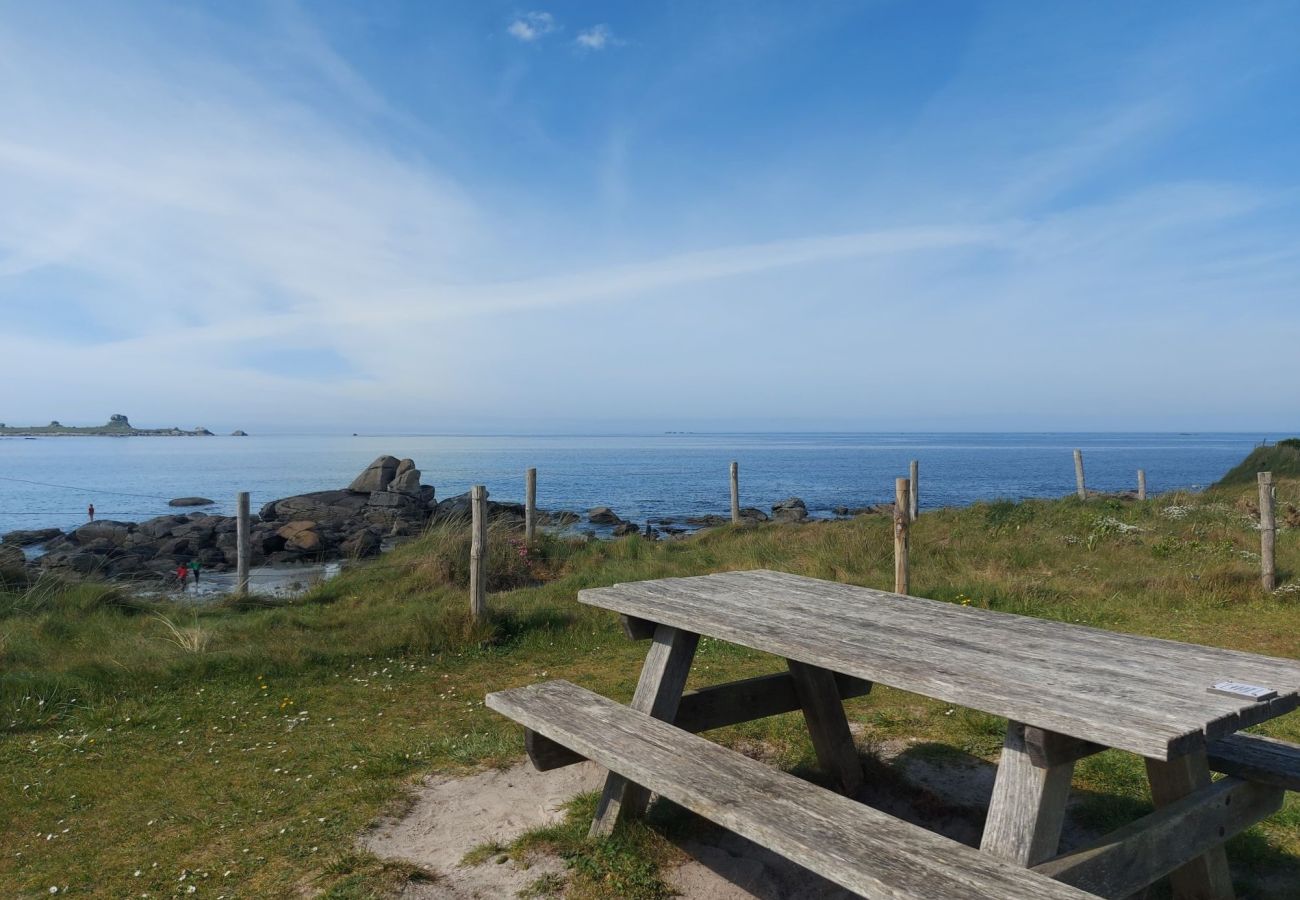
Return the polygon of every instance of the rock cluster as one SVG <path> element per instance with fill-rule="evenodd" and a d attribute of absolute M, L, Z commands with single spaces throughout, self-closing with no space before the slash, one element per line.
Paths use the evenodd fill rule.
<path fill-rule="evenodd" d="M 466 521 L 472 516 L 468 492 L 439 501 L 432 486 L 421 484 L 421 473 L 412 460 L 383 455 L 372 462 L 344 489 L 320 491 L 282 498 L 265 504 L 250 522 L 251 565 L 262 565 L 369 557 L 379 553 L 386 538 L 415 534 L 434 523 Z M 9 532 L 0 543 L 0 561 L 11 567 L 24 564 L 22 547 L 41 544 L 45 552 L 36 563 L 40 568 L 114 577 L 166 577 L 182 562 L 198 560 L 206 569 L 218 571 L 235 567 L 237 554 L 235 517 L 197 513 L 163 515 L 139 523 L 105 520 L 88 523 L 66 533 L 52 528 Z M 606 528 L 616 537 L 638 533 L 642 526 L 624 519 L 607 506 L 588 509 L 586 519 L 591 525 Z M 522 527 L 525 514 L 523 504 L 487 501 L 488 519 L 511 527 Z M 772 505 L 770 519 L 779 522 L 803 522 L 809 515 L 803 500 L 793 497 Z M 539 525 L 567 528 L 582 520 L 575 511 L 537 512 Z M 695 528 L 727 525 L 730 517 L 709 515 L 686 518 L 685 525 Z M 768 515 L 755 507 L 741 509 L 742 522 L 749 526 L 770 520 Z M 169 501 L 175 507 L 212 504 L 208 498 L 190 497 Z M 669 537 L 684 533 L 688 529 L 671 527 L 672 519 L 654 520 Z M 661 533 L 647 522 L 644 533 L 651 538 Z"/>
<path fill-rule="evenodd" d="M 361 558 L 377 555 L 386 537 L 415 534 L 431 523 L 467 519 L 471 516 L 468 493 L 438 501 L 433 486 L 421 484 L 421 473 L 412 460 L 383 455 L 373 462 L 345 489 L 321 491 L 278 499 L 264 505 L 250 523 L 251 565 L 322 561 L 343 558 Z M 65 533 L 56 528 L 6 533 L 0 546 L 8 547 L 7 558 L 28 545 L 43 544 L 45 551 L 37 563 L 41 568 L 115 577 L 166 577 L 183 561 L 198 560 L 208 570 L 230 569 L 236 564 L 236 518 L 231 516 L 191 513 L 159 516 L 140 523 L 100 520 Z M 521 526 L 525 518 L 522 504 L 488 501 L 489 519 Z M 578 520 L 576 512 L 539 513 L 540 523 L 566 526 Z M 170 505 L 185 506 L 212 502 L 204 498 L 177 498 Z"/>
<path fill-rule="evenodd" d="M 806 505 L 802 499 L 796 497 L 792 497 L 774 504 L 771 508 L 772 520 L 779 522 L 801 522 L 807 519 L 808 513 Z"/>

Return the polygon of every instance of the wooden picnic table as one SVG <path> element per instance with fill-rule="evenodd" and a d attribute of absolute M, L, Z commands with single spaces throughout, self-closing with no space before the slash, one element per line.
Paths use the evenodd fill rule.
<path fill-rule="evenodd" d="M 579 601 L 619 613 L 630 637 L 653 639 L 631 708 L 692 732 L 802 708 L 819 761 L 850 794 L 863 779 L 841 700 L 879 683 L 1009 719 L 981 851 L 1103 896 L 1124 896 L 1170 873 L 1177 898 L 1229 898 L 1234 896 L 1222 842 L 1280 808 L 1284 788 L 1300 788 L 1300 748 L 1234 732 L 1291 711 L 1300 703 L 1300 662 L 1152 638 L 944 603 L 771 571 L 760 570 L 624 584 L 580 592 Z M 1058 856 L 1060 834 L 1075 761 L 1108 747 L 1145 757 L 1156 812 L 1081 850 Z M 700 635 L 771 653 L 787 660 L 790 673 L 682 694 Z M 649 797 L 645 790 L 610 772 L 592 832 L 607 833 L 621 814 L 639 814 Z M 529 752 L 565 765 L 569 751 L 538 738 Z M 1231 776 L 1211 782 L 1211 768 Z"/>

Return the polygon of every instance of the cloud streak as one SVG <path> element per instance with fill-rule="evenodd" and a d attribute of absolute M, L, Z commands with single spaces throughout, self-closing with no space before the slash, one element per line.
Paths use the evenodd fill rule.
<path fill-rule="evenodd" d="M 531 11 L 520 15 L 513 19 L 507 27 L 507 33 L 519 41 L 526 43 L 533 43 L 558 30 L 558 25 L 552 13 L 541 11 Z"/>
<path fill-rule="evenodd" d="M 579 32 L 575 39 L 576 44 L 583 49 L 597 51 L 602 50 L 617 43 L 611 28 L 605 23 L 594 25 Z"/>
<path fill-rule="evenodd" d="M 681 123 L 694 102 L 671 79 L 638 95 L 615 78 L 594 87 L 579 53 L 556 53 L 549 73 L 524 72 L 509 99 L 467 107 L 455 122 L 412 112 L 408 97 L 352 62 L 322 24 L 291 6 L 262 34 L 238 29 L 225 44 L 162 15 L 148 29 L 70 31 L 32 12 L 0 26 L 0 304 L 11 313 L 0 343 L 0 377 L 12 384 L 39 372 L 39 389 L 14 399 L 3 419 L 103 418 L 105 404 L 169 421 L 200 405 L 238 426 L 289 408 L 304 422 L 393 421 L 415 409 L 441 416 L 486 407 L 504 419 L 539 410 L 594 419 L 675 402 L 701 416 L 739 404 L 857 415 L 865 426 L 892 403 L 901 377 L 882 356 L 897 329 L 921 327 L 926 365 L 906 375 L 933 409 L 1002 410 L 1008 390 L 1024 391 L 1026 410 L 1052 409 L 1084 378 L 1104 396 L 1127 396 L 1132 378 L 1111 370 L 1150 367 L 1153 385 L 1183 380 L 1185 394 L 1209 393 L 1232 365 L 1212 356 L 1216 343 L 1244 334 L 1262 310 L 1274 317 L 1259 363 L 1264 378 L 1295 334 L 1298 187 L 1169 174 L 1096 190 L 1097 177 L 1176 134 L 1198 110 L 1168 76 L 1077 109 L 1034 109 L 1026 141 L 991 148 L 960 128 L 984 109 L 955 88 L 941 91 L 893 149 L 829 129 L 818 140 L 848 148 L 833 171 L 748 149 L 755 133 L 717 138 L 729 151 L 698 164 L 712 149 Z M 509 36 L 532 44 L 561 29 L 552 15 L 535 10 L 510 20 Z M 619 43 L 607 25 L 577 34 L 577 46 L 594 52 Z M 601 63 L 613 69 L 644 46 L 641 35 Z M 690 361 L 649 379 L 641 367 L 653 359 Z M 518 121 L 537 118 L 540 136 L 521 140 Z M 454 82 L 428 89 L 455 98 Z M 779 121 L 780 140 L 800 137 Z M 587 372 L 589 355 L 610 364 Z M 863 385 L 863 365 L 881 368 Z"/>

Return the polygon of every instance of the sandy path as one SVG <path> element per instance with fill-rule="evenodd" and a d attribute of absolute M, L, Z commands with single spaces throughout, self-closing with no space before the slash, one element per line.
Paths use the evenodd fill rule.
<path fill-rule="evenodd" d="M 441 898 L 445 900 L 495 900 L 513 897 L 544 874 L 564 872 L 563 862 L 553 858 L 535 859 L 527 869 L 493 859 L 475 867 L 461 867 L 460 861 L 468 851 L 488 842 L 506 843 L 526 830 L 562 820 L 564 802 L 578 793 L 600 789 L 604 771 L 588 763 L 538 774 L 523 760 L 509 769 L 487 771 L 460 778 L 430 777 L 413 792 L 411 806 L 400 815 L 379 822 L 361 838 L 361 846 L 379 856 L 410 861 L 440 876 L 435 883 L 410 883 L 400 895 L 405 898 Z M 700 837 L 682 842 L 683 862 L 665 875 L 685 900 L 848 900 L 855 896 L 762 848 L 720 829 L 709 829 Z M 911 742 L 898 741 L 876 748 L 882 759 L 889 761 L 917 791 L 896 792 L 897 785 L 868 788 L 859 799 L 902 818 L 918 822 L 965 843 L 978 841 L 980 813 L 991 793 L 993 766 L 973 758 L 963 765 L 950 759 L 940 763 L 914 753 Z"/>

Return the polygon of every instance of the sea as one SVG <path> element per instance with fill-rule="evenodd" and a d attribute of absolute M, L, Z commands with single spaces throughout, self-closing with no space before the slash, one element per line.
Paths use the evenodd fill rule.
<path fill-rule="evenodd" d="M 85 522 L 87 505 L 94 503 L 98 519 L 137 521 L 170 512 L 169 499 L 201 495 L 217 502 L 203 510 L 233 515 L 237 491 L 250 491 L 254 510 L 267 501 L 294 494 L 344 487 L 378 455 L 412 458 L 442 499 L 483 483 L 494 500 L 522 501 L 526 468 L 538 469 L 538 505 L 544 509 L 580 511 L 606 505 L 631 522 L 729 512 L 729 464 L 737 461 L 742 505 L 767 509 L 789 496 L 803 498 L 812 516 L 829 517 L 836 506 L 859 507 L 893 500 L 895 477 L 906 477 L 910 460 L 919 460 L 921 509 L 1002 498 L 1061 497 L 1075 490 L 1073 450 L 1082 450 L 1089 489 L 1115 491 L 1135 488 L 1137 469 L 1145 469 L 1149 492 L 1206 488 L 1259 444 L 1287 435 L 1212 433 L 789 433 L 737 434 L 664 433 L 635 435 L 272 435 L 189 437 L 0 437 L 0 531 L 50 527 L 68 529 Z"/>

